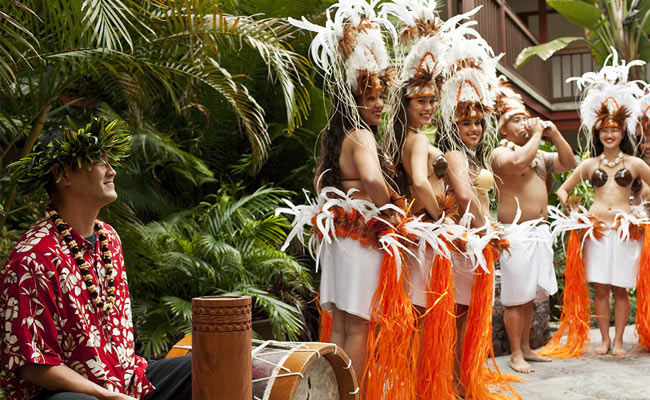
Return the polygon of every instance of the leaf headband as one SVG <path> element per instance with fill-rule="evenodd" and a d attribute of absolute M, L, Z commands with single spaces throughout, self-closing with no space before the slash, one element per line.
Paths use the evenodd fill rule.
<path fill-rule="evenodd" d="M 46 185 L 54 176 L 54 182 L 59 182 L 65 167 L 76 166 L 80 169 L 83 165 L 90 171 L 94 162 L 105 163 L 104 156 L 108 158 L 109 163 L 117 163 L 128 155 L 127 153 L 131 146 L 131 136 L 121 128 L 118 120 L 108 123 L 104 118 L 96 118 L 83 128 L 76 130 L 67 127 L 60 130 L 60 135 L 53 135 L 36 143 L 29 155 L 9 165 L 8 168 L 13 170 L 13 177 L 19 184 L 21 191 L 26 194 Z M 60 165 L 57 174 L 53 176 L 54 165 Z"/>

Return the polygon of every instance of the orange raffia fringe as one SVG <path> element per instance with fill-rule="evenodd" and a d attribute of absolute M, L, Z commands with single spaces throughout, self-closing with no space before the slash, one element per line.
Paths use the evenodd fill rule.
<path fill-rule="evenodd" d="M 402 399 L 412 399 L 416 398 L 415 389 L 418 342 L 415 337 L 416 329 L 416 317 L 409 298 L 404 289 L 405 275 L 404 271 L 398 279 L 396 259 L 400 254 L 393 255 L 386 251 L 384 256 L 381 268 L 379 285 L 373 297 L 373 310 L 369 324 L 369 331 L 367 343 L 366 358 L 362 383 L 362 390 L 365 395 L 363 400 Z"/>
<path fill-rule="evenodd" d="M 422 328 L 418 366 L 418 376 L 417 389 L 418 399 L 426 400 L 438 398 L 443 399 L 449 399 L 458 398 L 453 380 L 454 368 L 454 356 L 456 344 L 456 328 L 454 312 L 454 303 L 453 280 L 450 260 L 442 256 L 435 256 L 429 280 L 427 284 L 427 308 L 422 317 Z"/>
<path fill-rule="evenodd" d="M 563 308 L 560 321 L 560 327 L 544 348 L 537 352 L 541 355 L 562 358 L 578 357 L 585 352 L 590 341 L 590 328 L 589 324 L 590 314 L 590 303 L 588 285 L 584 268 L 581 247 L 582 234 L 576 230 L 571 230 L 566 251 L 566 261 L 564 273 L 565 281 L 563 296 Z M 563 334 L 568 330 L 566 344 L 559 344 Z"/>
<path fill-rule="evenodd" d="M 332 330 L 333 322 L 333 314 L 330 312 L 322 309 L 320 303 L 320 294 L 308 303 L 314 302 L 318 311 L 320 320 L 319 333 L 319 341 L 325 343 L 329 342 Z"/>
<path fill-rule="evenodd" d="M 319 307 L 320 319 L 320 326 L 319 341 L 325 343 L 329 342 L 332 330 L 332 326 L 333 320 L 332 313 L 325 310 Z"/>
<path fill-rule="evenodd" d="M 639 339 L 639 343 L 646 349 L 650 349 L 650 225 L 645 225 L 644 230 L 643 244 L 641 257 L 637 275 L 637 300 L 636 323 L 636 328 Z"/>
<path fill-rule="evenodd" d="M 490 244 L 483 251 L 486 260 L 487 272 L 481 271 L 476 275 L 472 289 L 470 306 L 468 311 L 465 332 L 462 349 L 461 368 L 462 381 L 465 387 L 465 397 L 477 400 L 486 400 L 509 399 L 514 398 L 504 393 L 500 384 L 494 388 L 503 393 L 491 393 L 489 386 L 498 383 L 504 383 L 513 394 L 515 399 L 521 397 L 507 384 L 506 379 L 500 376 L 500 372 L 491 372 L 488 368 L 486 363 L 488 355 L 492 350 L 492 324 L 494 264 L 496 253 Z"/>

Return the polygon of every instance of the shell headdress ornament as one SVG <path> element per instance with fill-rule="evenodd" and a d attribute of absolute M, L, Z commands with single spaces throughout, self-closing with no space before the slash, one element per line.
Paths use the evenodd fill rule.
<path fill-rule="evenodd" d="M 527 117 L 530 116 L 527 110 L 520 94 L 519 94 L 514 91 L 505 77 L 499 75 L 500 85 L 497 90 L 496 107 L 496 117 L 498 118 L 497 127 L 497 131 L 514 116 L 519 114 L 523 114 Z"/>
<path fill-rule="evenodd" d="M 612 52 L 605 61 L 600 71 L 596 72 L 588 72 L 579 77 L 568 78 L 566 82 L 576 82 L 578 88 L 581 92 L 581 101 L 580 110 L 582 126 L 590 141 L 592 131 L 614 126 L 622 130 L 626 128 L 628 136 L 633 144 L 637 125 L 643 111 L 640 106 L 639 98 L 644 95 L 638 81 L 628 81 L 629 69 L 634 66 L 642 66 L 646 62 L 639 60 L 635 60 L 626 64 L 625 60 L 618 61 L 618 56 L 615 49 L 611 48 Z"/>
<path fill-rule="evenodd" d="M 440 93 L 440 116 L 442 125 L 448 133 L 453 131 L 456 122 L 476 117 L 483 118 L 487 120 L 494 117 L 494 108 L 499 82 L 496 71 L 496 66 L 503 54 L 496 56 L 488 44 L 473 27 L 477 21 L 468 21 L 459 26 L 441 32 L 440 35 L 447 45 L 444 62 L 446 66 L 445 76 Z M 476 13 L 481 6 L 467 13 L 462 15 L 466 20 L 472 14 Z"/>
<path fill-rule="evenodd" d="M 310 47 L 310 54 L 316 66 L 322 70 L 329 94 L 340 98 L 345 101 L 355 101 L 346 94 L 361 95 L 367 89 L 382 89 L 385 84 L 391 82 L 393 74 L 381 27 L 387 30 L 394 41 L 396 34 L 394 27 L 388 20 L 378 16 L 375 10 L 379 0 L 373 0 L 369 3 L 364 0 L 342 0 L 327 9 L 325 26 L 315 25 L 304 18 L 297 20 L 289 17 L 289 22 L 299 28 L 316 33 Z M 342 88 L 341 82 L 346 82 L 347 88 Z"/>

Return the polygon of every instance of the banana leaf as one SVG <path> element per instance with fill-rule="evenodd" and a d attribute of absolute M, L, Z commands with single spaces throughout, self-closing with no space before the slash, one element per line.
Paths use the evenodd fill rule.
<path fill-rule="evenodd" d="M 542 60 L 546 60 L 558 51 L 563 49 L 572 43 L 578 40 L 585 40 L 581 37 L 563 37 L 535 46 L 528 47 L 522 50 L 517 57 L 514 66 L 515 68 L 519 68 L 525 64 L 535 55 L 541 58 Z"/>

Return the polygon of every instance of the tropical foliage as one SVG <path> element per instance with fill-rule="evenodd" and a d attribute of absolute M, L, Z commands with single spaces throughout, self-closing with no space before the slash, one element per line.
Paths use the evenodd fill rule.
<path fill-rule="evenodd" d="M 20 197 L 5 166 L 28 153 L 41 135 L 71 120 L 80 127 L 96 115 L 118 123 L 134 137 L 131 156 L 120 165 L 116 179 L 119 200 L 104 209 L 99 216 L 117 228 L 124 246 L 134 306 L 139 352 L 152 356 L 163 354 L 171 343 L 188 330 L 188 303 L 192 296 L 223 293 L 240 293 L 255 296 L 255 318 L 269 318 L 277 338 L 297 338 L 305 323 L 305 301 L 312 298 L 311 275 L 305 267 L 306 257 L 285 255 L 277 250 L 284 237 L 285 221 L 269 213 L 278 198 L 311 186 L 314 146 L 325 119 L 321 90 L 314 87 L 305 56 L 309 37 L 297 34 L 283 17 L 316 14 L 328 7 L 328 0 L 281 0 L 265 1 L 195 0 L 190 1 L 126 0 L 68 1 L 8 0 L 0 11 L 0 232 L 0 261 L 4 260 L 17 238 L 40 216 L 48 198 L 42 190 Z"/>
<path fill-rule="evenodd" d="M 584 36 L 562 37 L 546 43 L 524 49 L 518 56 L 514 66 L 519 67 L 523 65 L 534 55 L 546 60 L 556 52 L 575 42 L 586 44 L 590 48 L 591 52 L 597 63 L 602 65 L 605 59 L 610 54 L 612 46 L 616 50 L 622 59 L 631 60 L 638 59 L 650 61 L 650 40 L 648 36 L 650 32 L 650 0 L 547 0 L 547 4 L 565 17 L 572 23 L 584 29 Z M 638 69 L 632 72 L 634 80 L 643 78 L 643 72 Z"/>
<path fill-rule="evenodd" d="M 191 298 L 208 295 L 248 295 L 254 298 L 254 309 L 259 313 L 270 317 L 275 338 L 297 340 L 305 328 L 300 311 L 306 308 L 305 299 L 312 297 L 311 276 L 297 260 L 278 249 L 285 239 L 286 219 L 274 215 L 275 208 L 290 194 L 283 190 L 270 187 L 263 187 L 248 195 L 241 195 L 242 187 L 238 185 L 225 185 L 214 195 L 210 195 L 197 207 L 139 227 L 139 240 L 135 249 L 137 253 L 136 262 L 130 277 L 132 289 L 147 296 L 141 300 L 135 313 L 142 319 L 139 332 L 145 345 L 143 353 L 149 357 L 162 355 L 178 339 L 191 332 Z"/>

